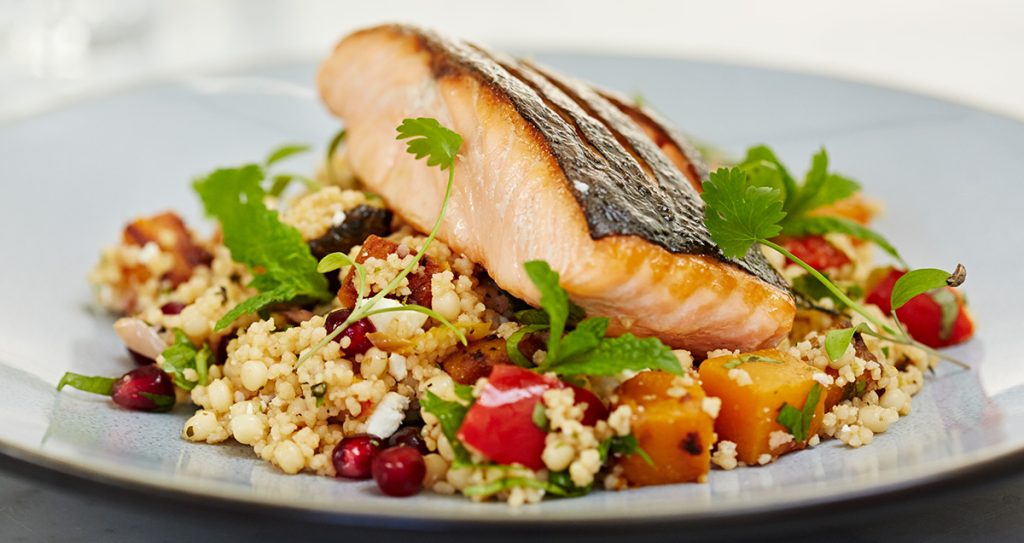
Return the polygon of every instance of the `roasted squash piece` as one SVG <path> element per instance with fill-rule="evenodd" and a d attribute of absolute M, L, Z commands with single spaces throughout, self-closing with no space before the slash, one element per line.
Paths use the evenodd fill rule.
<path fill-rule="evenodd" d="M 637 453 L 620 459 L 624 477 L 631 485 L 640 486 L 703 481 L 710 468 L 710 450 L 714 442 L 714 408 L 705 406 L 705 394 L 694 371 L 684 378 L 658 370 L 638 374 L 619 386 L 616 392 L 619 405 L 629 405 L 633 411 L 632 432 L 639 445 L 650 457 L 651 463 Z"/>
<path fill-rule="evenodd" d="M 210 264 L 212 257 L 207 251 L 195 243 L 183 220 L 173 212 L 164 212 L 153 216 L 138 218 L 126 226 L 122 234 L 123 243 L 142 247 L 149 243 L 154 243 L 173 257 L 173 265 L 165 276 L 174 287 L 188 280 L 197 266 Z M 145 273 L 143 269 L 140 273 Z"/>
<path fill-rule="evenodd" d="M 428 256 L 424 256 L 419 262 L 420 270 L 407 276 L 411 292 L 406 302 L 430 308 L 432 301 L 431 281 L 433 274 L 444 271 L 441 266 Z M 362 249 L 354 260 L 359 263 L 364 263 L 370 257 L 385 259 L 391 254 L 398 250 L 399 244 L 389 239 L 374 235 L 370 235 L 363 242 Z M 353 307 L 357 299 L 357 295 L 354 270 L 350 269 L 342 281 L 338 294 L 338 298 L 343 307 Z"/>
<path fill-rule="evenodd" d="M 721 399 L 722 405 L 714 426 L 719 440 L 736 442 L 737 459 L 748 464 L 756 464 L 766 454 L 776 457 L 786 452 L 804 447 L 808 438 L 816 434 L 823 416 L 827 393 L 814 378 L 816 369 L 782 351 L 771 349 L 733 356 L 724 356 L 706 360 L 698 367 L 702 385 L 707 394 Z M 818 396 L 808 430 L 801 440 L 782 440 L 770 438 L 774 432 L 792 433 L 777 420 L 784 405 L 801 410 L 815 386 Z"/>

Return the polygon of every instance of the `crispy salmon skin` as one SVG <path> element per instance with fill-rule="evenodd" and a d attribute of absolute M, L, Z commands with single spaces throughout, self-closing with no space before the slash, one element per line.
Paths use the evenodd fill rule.
<path fill-rule="evenodd" d="M 522 269 L 525 260 L 544 259 L 560 274 L 563 288 L 590 314 L 610 317 L 610 332 L 657 337 L 671 346 L 701 353 L 714 348 L 754 349 L 775 345 L 791 328 L 795 310 L 793 299 L 784 283 L 756 250 L 739 260 L 727 260 L 711 240 L 702 220 L 702 205 L 696 188 L 702 165 L 692 151 L 657 135 L 675 133 L 606 94 L 552 71 L 412 27 L 389 25 L 359 31 L 344 38 L 320 67 L 317 84 L 325 105 L 346 124 L 349 136 L 346 153 L 355 174 L 412 225 L 426 232 L 433 225 L 443 198 L 447 175 L 416 161 L 395 138 L 395 128 L 407 117 L 433 117 L 465 139 L 455 166 L 455 187 L 438 238 L 483 266 L 500 287 L 536 306 L 540 296 Z"/>

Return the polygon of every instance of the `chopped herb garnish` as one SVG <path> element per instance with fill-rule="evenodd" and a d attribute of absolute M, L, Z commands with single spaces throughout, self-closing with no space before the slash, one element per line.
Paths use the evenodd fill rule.
<path fill-rule="evenodd" d="M 826 353 L 831 361 L 837 361 L 845 354 L 853 339 L 856 328 L 852 328 L 837 329 L 831 330 L 826 333 L 825 342 L 825 347 Z"/>
<path fill-rule="evenodd" d="M 315 384 L 311 386 L 311 392 L 316 400 L 316 406 L 319 407 L 323 406 L 325 402 L 325 395 L 327 390 L 327 386 L 325 382 L 321 382 Z"/>
<path fill-rule="evenodd" d="M 545 432 L 549 431 L 549 422 L 546 413 L 544 403 L 541 401 L 537 401 L 534 405 L 532 413 L 532 422 L 537 428 Z"/>
<path fill-rule="evenodd" d="M 737 357 L 730 360 L 723 364 L 723 368 L 728 369 L 734 369 L 745 363 L 754 362 L 759 362 L 779 365 L 784 364 L 784 362 L 773 358 L 750 354 L 742 354 Z"/>
<path fill-rule="evenodd" d="M 815 382 L 808 393 L 802 408 L 798 409 L 785 403 L 780 408 L 776 421 L 785 428 L 793 437 L 796 442 L 803 443 L 809 438 L 808 434 L 822 390 L 821 385 Z"/>
<path fill-rule="evenodd" d="M 450 443 L 455 454 L 455 462 L 466 464 L 470 463 L 470 455 L 456 435 L 470 406 L 458 402 L 445 400 L 428 390 L 420 400 L 420 404 L 422 409 L 438 418 L 442 431 Z M 461 399 L 465 399 L 466 391 L 459 391 L 457 388 L 456 393 Z M 471 387 L 464 387 L 469 390 L 468 395 L 472 399 Z"/>
<path fill-rule="evenodd" d="M 118 379 L 98 376 L 88 376 L 70 372 L 66 372 L 60 380 L 57 386 L 58 391 L 62 390 L 66 385 L 82 391 L 106 396 L 110 396 L 112 393 L 113 385 Z"/>
<path fill-rule="evenodd" d="M 205 343 L 202 349 L 197 349 L 186 334 L 180 329 L 174 329 L 175 343 L 165 349 L 162 353 L 161 369 L 172 375 L 175 385 L 185 390 L 191 390 L 197 385 L 206 385 L 208 380 L 208 367 L 211 354 L 209 347 Z M 184 375 L 187 369 L 193 369 L 197 376 L 197 380 L 190 380 Z"/>
<path fill-rule="evenodd" d="M 619 456 L 623 457 L 636 454 L 641 456 L 647 464 L 653 467 L 655 464 L 649 455 L 639 445 L 635 436 L 631 434 L 624 436 L 615 436 L 607 438 L 599 443 L 598 449 L 602 464 L 604 464 L 610 456 Z"/>
<path fill-rule="evenodd" d="M 146 392 L 140 392 L 139 395 L 153 402 L 153 411 L 169 411 L 175 404 L 176 398 L 173 396 L 161 394 L 157 394 Z"/>
<path fill-rule="evenodd" d="M 251 164 L 240 168 L 220 169 L 194 183 L 194 188 L 202 199 L 206 212 L 220 222 L 225 246 L 230 250 L 233 259 L 248 266 L 254 272 L 254 278 L 249 285 L 260 293 L 235 306 L 216 322 L 215 331 L 226 329 L 240 316 L 257 312 L 276 304 L 297 300 L 324 301 L 331 298 L 325 277 L 316 271 L 317 263 L 298 231 L 280 221 L 276 212 L 267 208 L 263 202 L 264 192 L 260 185 L 264 177 L 264 170 L 257 165 Z"/>
<path fill-rule="evenodd" d="M 549 327 L 545 324 L 530 324 L 521 328 L 508 337 L 506 341 L 506 352 L 512 362 L 521 367 L 530 368 L 535 365 L 519 350 L 519 344 L 528 336 L 533 333 L 545 330 Z"/>

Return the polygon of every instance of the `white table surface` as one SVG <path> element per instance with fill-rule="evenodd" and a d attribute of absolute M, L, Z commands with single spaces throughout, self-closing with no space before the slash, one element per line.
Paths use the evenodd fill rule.
<path fill-rule="evenodd" d="M 52 0 L 0 0 L 0 124 L 56 105 L 167 75 L 196 73 L 294 58 L 317 58 L 341 34 L 355 27 L 394 20 L 418 23 L 503 48 L 679 56 L 831 74 L 945 97 L 1024 118 L 1024 2 L 1017 0 L 951 1 L 947 0 L 861 1 L 816 0 L 681 2 L 650 0 L 588 1 L 518 0 L 514 2 L 377 0 L 373 2 L 248 0 L 153 2 L 142 0 L 107 0 L 94 6 L 112 5 L 118 14 L 146 13 L 145 23 L 125 30 L 96 27 L 88 51 L 64 51 L 63 62 L 40 62 L 36 52 L 11 37 L 28 26 L 48 22 L 84 2 Z M 88 541 L 255 540 L 304 540 L 301 526 L 233 517 L 169 518 L 164 511 L 69 493 L 0 474 L 0 541 Z M 834 525 L 785 540 L 858 541 L 1019 541 L 1024 524 L 1024 476 L 983 488 L 908 505 L 906 511 Z"/>

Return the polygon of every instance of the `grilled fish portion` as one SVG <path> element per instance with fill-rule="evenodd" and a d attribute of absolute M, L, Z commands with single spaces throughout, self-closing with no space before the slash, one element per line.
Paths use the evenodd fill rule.
<path fill-rule="evenodd" d="M 701 353 L 714 348 L 752 349 L 775 344 L 791 328 L 795 305 L 783 282 L 756 250 L 741 260 L 725 260 L 702 224 L 702 204 L 694 185 L 703 173 L 693 153 L 657 133 L 669 134 L 660 122 L 585 85 L 532 65 L 406 26 L 383 26 L 357 32 L 343 39 L 320 67 L 317 84 L 326 106 L 346 123 L 349 134 L 348 157 L 354 172 L 409 222 L 424 231 L 433 224 L 443 196 L 447 175 L 416 162 L 395 139 L 394 128 L 406 117 L 434 117 L 463 136 L 464 142 L 455 167 L 455 188 L 438 237 L 485 267 L 499 286 L 535 305 L 540 297 L 521 267 L 524 261 L 543 258 L 561 275 L 562 285 L 589 314 L 611 317 L 610 332 L 656 336 L 671 345 Z"/>

